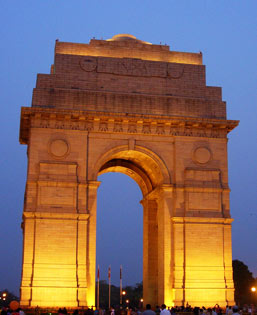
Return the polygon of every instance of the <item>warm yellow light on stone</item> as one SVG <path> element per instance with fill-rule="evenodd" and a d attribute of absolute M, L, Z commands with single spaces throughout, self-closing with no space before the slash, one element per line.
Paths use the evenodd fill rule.
<path fill-rule="evenodd" d="M 22 108 L 20 134 L 20 143 L 28 145 L 28 171 L 22 224 L 24 240 L 20 305 L 24 307 L 95 307 L 96 226 L 98 175 L 108 172 L 121 172 L 135 180 L 142 191 L 143 221 L 143 300 L 145 304 L 158 305 L 165 303 L 168 307 L 184 305 L 212 307 L 217 303 L 223 307 L 234 304 L 234 288 L 232 274 L 231 229 L 227 159 L 227 135 L 239 122 L 226 120 L 226 104 L 222 100 L 220 87 L 206 87 L 205 69 L 201 54 L 175 52 L 165 45 L 154 45 L 141 41 L 130 35 L 121 34 L 108 41 L 94 39 L 88 44 L 80 44 L 56 42 L 55 63 L 49 75 L 38 75 L 31 108 Z"/>
<path fill-rule="evenodd" d="M 55 50 L 56 54 L 64 54 L 82 56 L 126 58 L 135 58 L 145 60 L 164 62 L 169 62 L 187 64 L 202 65 L 202 55 L 199 53 L 189 53 L 173 51 L 169 51 L 169 46 L 165 45 L 155 45 L 138 39 L 134 36 L 129 34 L 117 34 L 112 39 L 104 40 L 98 40 L 94 39 L 88 44 L 82 44 L 62 42 L 56 41 L 56 46 Z"/>
<path fill-rule="evenodd" d="M 153 44 L 145 41 L 139 40 L 134 36 L 130 34 L 116 34 L 118 35 L 114 35 L 111 39 L 107 39 L 106 41 L 126 41 L 130 40 L 137 41 L 138 43 L 149 44 L 147 45 L 151 45 Z"/>

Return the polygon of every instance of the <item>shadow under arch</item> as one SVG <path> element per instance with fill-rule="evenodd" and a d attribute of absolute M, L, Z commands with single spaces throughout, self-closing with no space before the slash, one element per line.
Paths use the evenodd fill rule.
<path fill-rule="evenodd" d="M 152 191 L 157 187 L 163 184 L 171 184 L 170 175 L 167 168 L 165 164 L 162 160 L 157 154 L 146 148 L 141 146 L 136 145 L 134 150 L 129 150 L 127 146 L 121 146 L 115 147 L 105 153 L 96 163 L 94 170 L 93 176 L 94 180 L 97 180 L 98 175 L 109 172 L 119 172 L 125 174 L 129 176 L 136 181 L 140 188 L 142 192 L 143 196 L 145 196 Z"/>

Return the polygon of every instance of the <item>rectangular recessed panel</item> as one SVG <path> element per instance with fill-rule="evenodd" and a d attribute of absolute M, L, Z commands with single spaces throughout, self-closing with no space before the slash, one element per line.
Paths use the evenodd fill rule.
<path fill-rule="evenodd" d="M 48 163 L 40 163 L 40 173 L 42 174 L 46 174 L 53 175 L 51 174 L 58 175 L 76 175 L 77 164 L 66 164 Z"/>
<path fill-rule="evenodd" d="M 221 207 L 220 202 L 220 193 L 216 192 L 191 192 L 189 193 L 188 204 L 188 210 L 211 210 L 220 211 Z"/>
<path fill-rule="evenodd" d="M 74 187 L 63 187 L 49 186 L 43 187 L 45 186 L 41 187 L 40 188 L 40 205 L 58 205 L 71 206 L 75 206 L 75 191 Z"/>

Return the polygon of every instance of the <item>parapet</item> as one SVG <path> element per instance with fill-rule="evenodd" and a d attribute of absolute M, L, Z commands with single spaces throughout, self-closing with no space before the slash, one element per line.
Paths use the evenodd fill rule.
<path fill-rule="evenodd" d="M 202 65 L 202 53 L 193 53 L 170 51 L 170 47 L 167 45 L 156 45 L 138 39 L 132 35 L 128 34 L 119 34 L 112 37 L 111 39 L 103 40 L 92 39 L 89 44 L 71 43 L 56 41 L 55 54 L 70 54 L 68 55 L 96 56 L 120 58 L 136 58 L 144 60 L 158 61 L 167 62 L 189 64 Z"/>
<path fill-rule="evenodd" d="M 222 101 L 221 87 L 206 87 L 206 80 L 205 67 L 202 63 L 202 53 L 188 53 L 171 51 L 168 45 L 155 45 L 138 39 L 131 35 L 125 34 L 120 34 L 106 40 L 100 40 L 92 39 L 89 44 L 81 44 L 56 41 L 54 63 L 49 74 L 38 74 L 37 83 L 33 92 L 32 107 L 51 108 L 62 110 L 97 111 L 99 112 L 173 116 L 215 119 L 226 119 L 226 103 Z"/>

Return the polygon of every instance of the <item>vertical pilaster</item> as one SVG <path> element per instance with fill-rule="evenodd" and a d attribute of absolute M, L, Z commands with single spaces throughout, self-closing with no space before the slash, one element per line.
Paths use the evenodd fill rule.
<path fill-rule="evenodd" d="M 30 306 L 32 290 L 31 286 L 32 286 L 33 271 L 34 259 L 34 246 L 35 222 L 33 218 L 27 217 L 24 213 L 23 218 L 23 224 L 22 222 L 23 230 L 23 258 L 22 275 L 22 279 L 20 291 L 20 295 L 21 305 L 26 306 Z"/>
<path fill-rule="evenodd" d="M 174 294 L 174 304 L 179 306 L 184 304 L 184 300 L 185 290 L 184 286 L 185 278 L 185 232 L 184 217 L 172 217 L 173 235 L 173 243 L 174 251 L 173 249 L 174 273 L 174 282 L 173 286 Z"/>
<path fill-rule="evenodd" d="M 157 215 L 158 227 L 158 303 L 160 306 L 163 302 L 168 306 L 173 306 L 173 294 L 172 290 L 173 284 L 173 277 L 172 254 L 172 239 L 171 226 L 172 206 L 173 208 L 172 195 L 173 187 L 170 185 L 162 185 L 158 190 L 158 211 Z"/>
<path fill-rule="evenodd" d="M 89 215 L 87 214 L 80 214 L 79 217 L 77 224 L 78 233 L 77 234 L 77 284 L 78 292 L 77 294 L 78 306 L 83 306 L 87 305 L 87 298 L 86 300 L 87 294 L 87 246 L 88 242 L 87 233 L 88 219 Z"/>
<path fill-rule="evenodd" d="M 88 227 L 87 249 L 88 253 L 87 258 L 87 304 L 85 305 L 91 306 L 95 306 L 95 276 L 96 254 L 96 227 L 97 205 L 97 190 L 101 182 L 93 181 L 89 181 L 87 191 L 87 205 L 89 214 Z"/>
<path fill-rule="evenodd" d="M 231 225 L 232 219 L 225 219 L 224 226 L 224 274 L 226 293 L 226 301 L 228 305 L 234 305 L 234 288 L 233 278 L 232 257 L 232 253 L 231 232 Z"/>
<path fill-rule="evenodd" d="M 157 214 L 157 201 L 154 199 L 150 199 L 146 198 L 141 202 L 144 208 L 143 213 L 143 228 L 144 226 L 143 235 L 143 294 L 144 304 L 157 305 L 158 301 L 157 299 L 158 293 L 158 237 Z"/>

